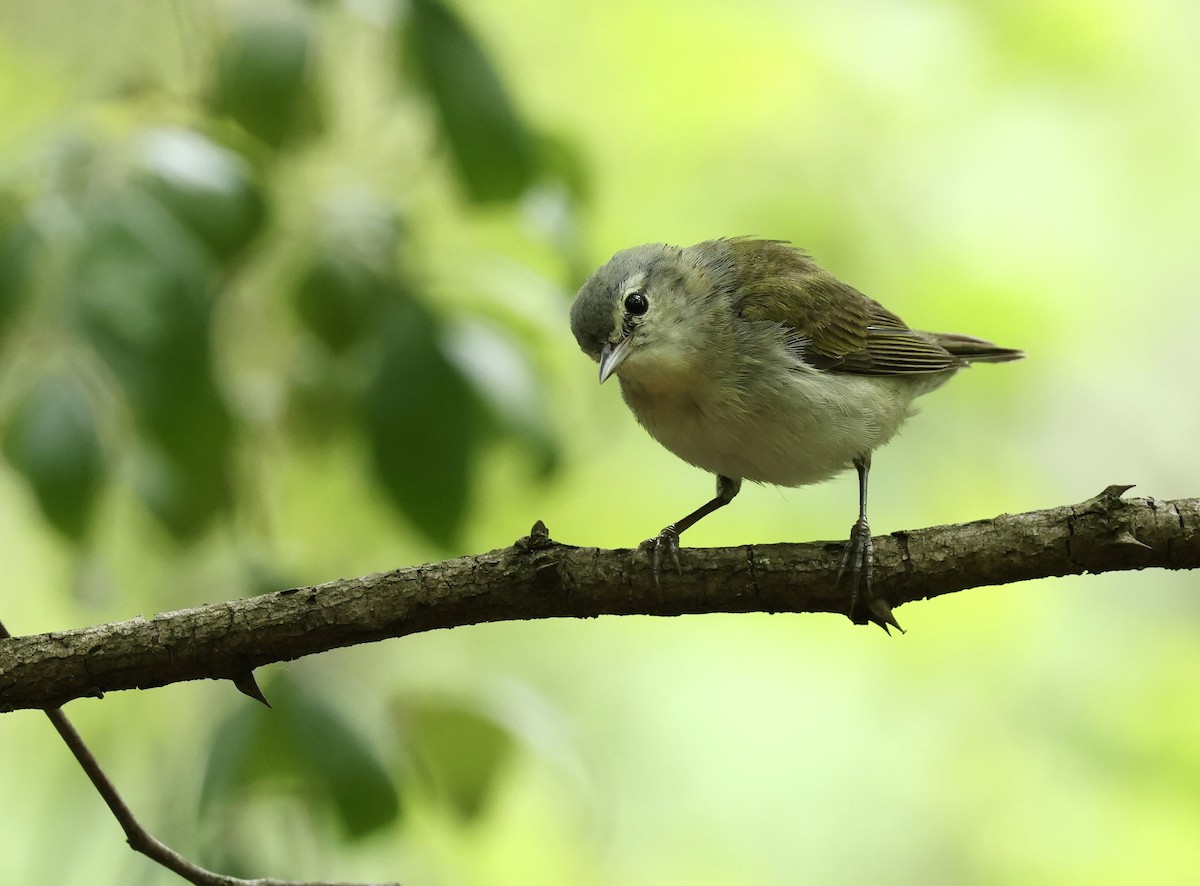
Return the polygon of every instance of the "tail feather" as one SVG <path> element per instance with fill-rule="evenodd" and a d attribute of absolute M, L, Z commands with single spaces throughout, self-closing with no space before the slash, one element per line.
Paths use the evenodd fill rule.
<path fill-rule="evenodd" d="M 1025 353 L 1020 350 L 1000 347 L 986 340 L 960 334 L 934 333 L 933 336 L 937 343 L 951 354 L 968 362 L 986 362 L 1001 363 L 1025 358 Z"/>

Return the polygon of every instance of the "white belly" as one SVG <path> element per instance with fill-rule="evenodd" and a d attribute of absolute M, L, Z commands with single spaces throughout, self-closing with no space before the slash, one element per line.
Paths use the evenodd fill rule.
<path fill-rule="evenodd" d="M 638 420 L 656 440 L 680 458 L 714 474 L 791 487 L 823 481 L 850 467 L 854 458 L 865 455 L 890 440 L 908 415 L 911 400 L 943 379 L 914 379 L 836 374 L 799 366 L 719 388 L 693 375 L 687 387 L 620 379 L 623 396 Z"/>

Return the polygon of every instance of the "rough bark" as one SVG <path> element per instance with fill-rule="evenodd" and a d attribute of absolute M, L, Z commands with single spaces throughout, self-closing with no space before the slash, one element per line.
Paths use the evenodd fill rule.
<path fill-rule="evenodd" d="M 505 549 L 418 566 L 82 629 L 0 640 L 0 711 L 57 706 L 74 698 L 198 679 L 229 679 L 253 695 L 254 668 L 341 647 L 442 628 L 505 620 L 637 614 L 663 616 L 717 612 L 846 612 L 847 593 L 834 585 L 843 541 L 683 550 L 681 574 L 665 572 L 657 583 L 645 559 L 628 551 L 575 547 L 552 541 L 539 522 L 531 534 Z M 1200 499 L 1165 500 L 1120 498 L 1129 487 L 1114 486 L 1084 503 L 955 525 L 892 533 L 875 539 L 874 592 L 896 606 L 970 588 L 1053 576 L 1148 568 L 1187 569 L 1200 567 Z"/>

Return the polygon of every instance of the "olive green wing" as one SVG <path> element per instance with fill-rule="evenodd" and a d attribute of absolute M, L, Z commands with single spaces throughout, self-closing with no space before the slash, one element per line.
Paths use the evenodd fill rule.
<path fill-rule="evenodd" d="M 742 271 L 733 290 L 739 314 L 747 320 L 770 321 L 791 329 L 800 359 L 816 368 L 845 373 L 884 375 L 935 372 L 963 365 L 963 361 L 923 333 L 910 329 L 901 319 L 881 305 L 817 266 L 807 254 L 787 244 L 775 241 L 737 240 L 728 242 L 736 257 L 734 265 Z"/>

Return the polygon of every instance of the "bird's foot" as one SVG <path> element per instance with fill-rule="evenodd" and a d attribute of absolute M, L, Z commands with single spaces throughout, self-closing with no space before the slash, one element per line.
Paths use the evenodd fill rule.
<path fill-rule="evenodd" d="M 653 573 L 657 586 L 662 569 L 664 558 L 669 557 L 677 572 L 682 576 L 682 569 L 679 557 L 679 533 L 676 529 L 674 523 L 666 527 L 656 536 L 642 542 L 637 549 L 637 553 L 650 553 Z"/>
<path fill-rule="evenodd" d="M 890 626 L 904 632 L 892 612 L 891 606 L 883 599 L 874 595 L 872 588 L 873 566 L 873 543 L 867 519 L 864 515 L 858 519 L 852 527 L 849 540 L 845 549 L 836 582 L 840 586 L 848 569 L 850 574 L 850 593 L 849 616 L 854 624 L 876 623 L 890 635 Z"/>

